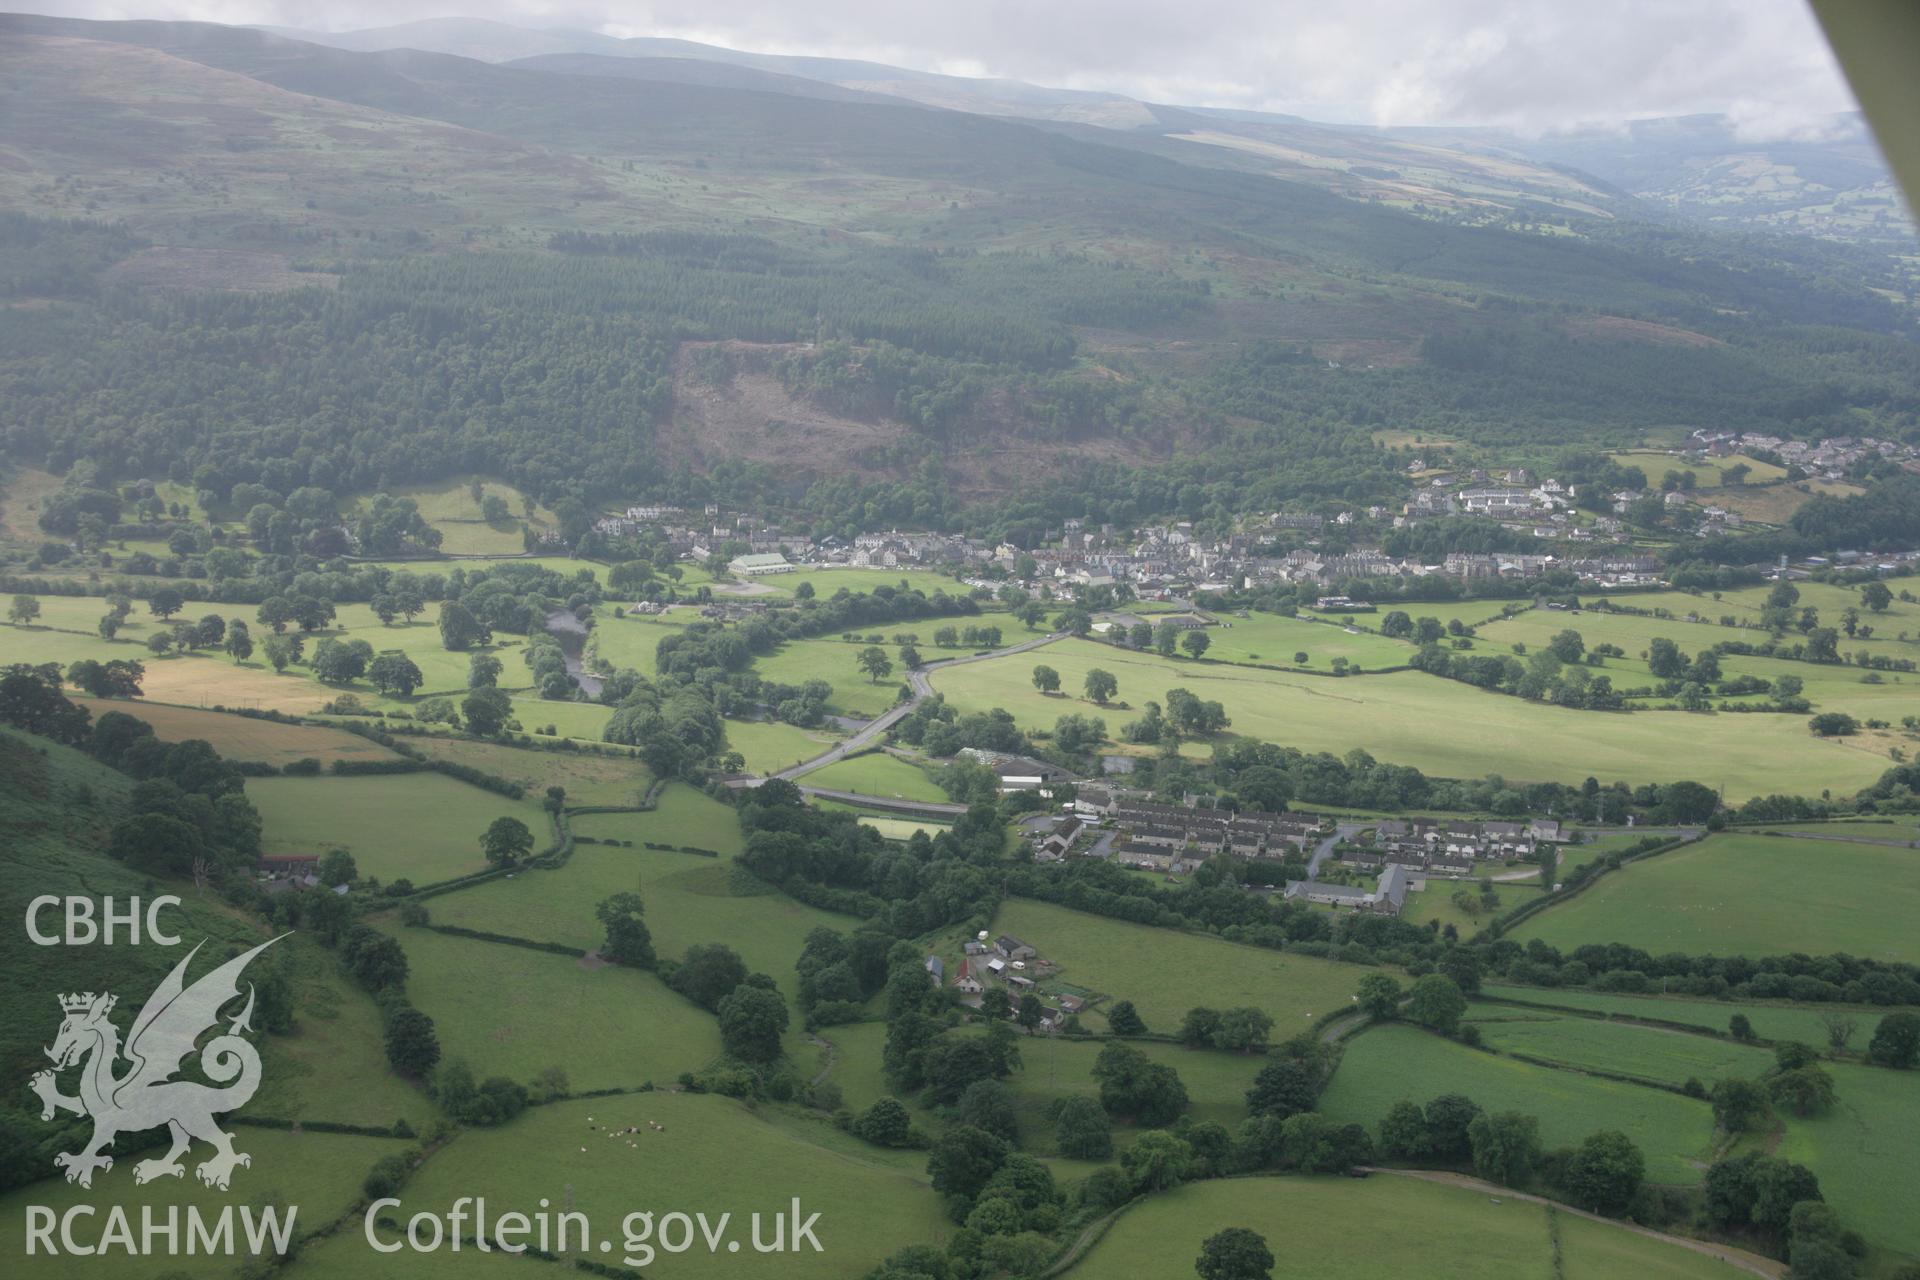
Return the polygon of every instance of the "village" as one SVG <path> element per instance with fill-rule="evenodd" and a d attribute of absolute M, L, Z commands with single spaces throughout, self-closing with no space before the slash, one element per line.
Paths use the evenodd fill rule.
<path fill-rule="evenodd" d="M 1279 888 L 1286 899 L 1398 916 L 1408 892 L 1422 888 L 1428 879 L 1465 880 L 1486 874 L 1490 867 L 1533 864 L 1544 848 L 1573 839 L 1558 819 L 1486 820 L 1403 818 L 1364 820 L 1307 812 L 1274 813 L 1216 808 L 1190 796 L 1185 804 L 1154 803 L 1136 793 L 1092 785 L 1080 787 L 1062 813 L 1037 815 L 1023 823 L 1036 862 L 1061 862 L 1072 856 L 1110 859 L 1116 866 L 1173 877 L 1189 875 L 1217 856 L 1307 870 L 1304 876 L 1286 878 Z M 1250 876 L 1244 886 L 1249 892 L 1271 893 L 1275 885 Z M 1350 883 L 1355 879 L 1376 878 L 1372 886 Z M 1038 780 L 1014 779 L 1015 785 L 1038 785 Z"/>
<path fill-rule="evenodd" d="M 729 594 L 751 594 L 756 579 L 812 567 L 934 571 L 951 575 L 962 585 L 992 589 L 1012 580 L 1063 593 L 1106 588 L 1140 599 L 1176 599 L 1284 586 L 1325 592 L 1352 580 L 1454 579 L 1463 583 L 1567 574 L 1593 588 L 1655 586 L 1664 580 L 1663 561 L 1637 544 L 1629 509 L 1654 498 L 1686 537 L 1738 533 L 1751 523 L 1719 489 L 1695 489 L 1694 470 L 1731 457 L 1773 459 L 1787 477 L 1838 484 L 1869 463 L 1920 471 L 1920 449 L 1869 437 L 1836 437 L 1810 443 L 1735 432 L 1696 432 L 1670 453 L 1634 455 L 1642 469 L 1670 468 L 1641 489 L 1622 488 L 1595 495 L 1526 468 L 1453 470 L 1442 460 L 1415 456 L 1406 465 L 1410 493 L 1397 507 L 1327 505 L 1323 509 L 1249 514 L 1225 534 L 1177 521 L 1129 530 L 1067 517 L 1034 548 L 948 533 L 892 529 L 816 537 L 755 514 L 644 504 L 599 519 L 593 533 L 604 541 L 643 538 L 656 541 L 676 558 L 707 564 L 734 579 Z M 1435 562 L 1382 549 L 1388 533 L 1442 520 L 1479 519 L 1530 540 L 1527 550 L 1448 553 Z M 1872 562 L 1890 568 L 1909 555 L 1877 556 Z M 1738 462 L 1728 472 L 1744 485 L 1749 467 Z M 533 537 L 539 545 L 559 545 L 558 532 Z M 1862 563 L 1862 554 L 1841 552 L 1834 562 Z"/>

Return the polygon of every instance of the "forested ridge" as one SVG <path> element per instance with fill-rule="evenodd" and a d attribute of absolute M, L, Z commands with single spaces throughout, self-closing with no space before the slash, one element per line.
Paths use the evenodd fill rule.
<path fill-rule="evenodd" d="M 0 217 L 0 394 L 14 410 L 0 427 L 6 458 L 59 471 L 87 458 L 105 483 L 214 476 L 216 498 L 239 483 L 354 494 L 474 472 L 500 476 L 543 502 L 720 501 L 847 528 L 901 522 L 1006 534 L 1075 516 L 1124 523 L 1164 516 L 1211 517 L 1299 502 L 1389 503 L 1405 492 L 1404 461 L 1372 443 L 1379 429 L 1424 433 L 1545 459 L 1571 443 L 1597 449 L 1691 428 L 1907 438 L 1920 428 L 1920 353 L 1884 262 L 1867 249 L 1612 220 L 1557 237 L 1452 225 L 1258 176 L 966 114 L 495 66 L 442 55 L 349 53 L 206 24 L 101 24 L 13 16 L 0 39 L 63 34 L 164 52 L 188 79 L 211 66 L 304 96 L 305 110 L 401 111 L 582 162 L 526 209 L 494 207 L 479 186 L 410 190 L 379 226 L 344 231 L 331 206 L 392 199 L 389 187 L 277 197 L 193 241 L 271 254 L 288 269 L 268 292 L 190 292 L 191 270 L 156 288 L 122 268 L 172 254 L 178 227 L 131 203 L 115 218 Z M 787 398 L 875 431 L 872 445 L 816 463 L 809 437 L 776 407 L 709 451 L 683 431 L 687 396 L 725 395 L 742 368 L 724 348 L 684 356 L 687 343 L 751 343 Z M 27 137 L 51 165 L 84 167 L 93 139 Z M 618 178 L 659 173 L 667 201 L 622 206 Z M 1007 452 L 1032 451 L 1032 465 L 994 465 Z M 731 200 L 769 216 L 715 215 Z"/>

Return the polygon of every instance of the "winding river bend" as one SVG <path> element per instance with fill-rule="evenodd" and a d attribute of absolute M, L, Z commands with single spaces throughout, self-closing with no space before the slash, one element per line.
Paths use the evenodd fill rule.
<path fill-rule="evenodd" d="M 589 629 L 570 611 L 563 608 L 550 611 L 546 619 L 546 630 L 557 639 L 565 657 L 567 671 L 589 697 L 597 697 L 603 688 L 603 681 L 586 670 L 582 660 Z"/>

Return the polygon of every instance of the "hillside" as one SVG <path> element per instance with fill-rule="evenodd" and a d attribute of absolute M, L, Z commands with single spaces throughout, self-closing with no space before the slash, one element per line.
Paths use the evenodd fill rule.
<path fill-rule="evenodd" d="M 1053 88 L 1007 79 L 960 77 L 848 59 L 761 54 L 677 39 L 615 37 L 574 29 L 529 30 L 486 20 L 446 18 L 340 33 L 268 28 L 291 39 L 357 52 L 414 49 L 524 66 L 632 76 L 613 65 L 622 60 L 680 67 L 660 78 L 695 78 L 725 69 L 769 74 L 801 94 L 794 81 L 976 114 L 1099 128 L 1121 146 L 1165 139 L 1216 149 L 1196 162 L 1254 169 L 1352 198 L 1473 221 L 1671 215 L 1744 230 L 1803 232 L 1844 241 L 1911 246 L 1914 226 L 1874 141 L 1857 114 L 1833 118 L 1814 136 L 1753 134 L 1723 115 L 1634 121 L 1622 129 L 1588 128 L 1529 134 L 1497 129 L 1370 127 L 1325 124 L 1269 112 L 1146 102 L 1114 93 Z"/>
<path fill-rule="evenodd" d="M 85 1131 L 85 1122 L 67 1116 L 62 1123 L 41 1123 L 38 1104 L 23 1083 L 46 1064 L 42 1049 L 54 1041 L 62 1016 L 57 997 L 67 993 L 112 991 L 121 997 L 125 1026 L 163 975 L 196 943 L 211 942 L 210 954 L 224 951 L 225 944 L 260 941 L 261 927 L 188 885 L 160 885 L 104 856 L 108 832 L 121 813 L 132 782 L 75 750 L 8 729 L 0 729 L 0 906 L 11 923 L 0 942 L 0 967 L 8 976 L 0 991 L 0 1071 L 23 1085 L 0 1098 L 0 1172 L 45 1168 L 51 1153 Z M 33 944 L 22 926 L 30 899 L 42 895 L 111 898 L 123 910 L 131 899 L 148 900 L 161 892 L 181 896 L 184 905 L 163 915 L 163 925 L 183 939 L 180 948 L 140 945 L 45 947 Z M 42 932 L 61 932 L 60 908 L 53 908 L 39 919 Z"/>
<path fill-rule="evenodd" d="M 8 450 L 55 471 L 80 454 L 120 457 L 129 473 L 287 455 L 295 443 L 329 459 L 309 481 L 346 492 L 486 471 L 552 501 L 628 495 L 731 458 L 740 494 L 814 510 L 844 509 L 851 483 L 889 519 L 952 521 L 963 509 L 1043 484 L 1088 512 L 1120 495 L 1139 514 L 1172 509 L 1172 495 L 1214 486 L 1228 506 L 1314 496 L 1390 501 L 1404 484 L 1370 437 L 1385 426 L 1510 448 L 1636 442 L 1700 425 L 1827 435 L 1907 414 L 1920 371 L 1886 263 L 1806 241 L 1730 242 L 1603 215 L 1607 191 L 1565 173 L 1508 173 L 1508 185 L 1555 218 L 1586 204 L 1585 235 L 1463 226 L 1344 196 L 1283 157 L 1287 124 L 1165 114 L 1166 133 L 1033 123 L 915 105 L 762 68 L 691 59 L 552 52 L 510 66 L 417 49 L 358 52 L 206 23 L 95 23 L 14 15 L 0 19 L 0 53 L 16 127 L 0 145 L 0 201 L 17 214 L 118 226 L 111 234 L 11 221 L 0 252 L 18 263 L 0 319 L 0 385 L 28 409 L 6 426 Z M 1435 158 L 1398 203 L 1428 207 L 1461 162 Z M 71 353 L 88 350 L 123 371 L 107 385 L 81 375 Z M 231 290 L 237 296 L 180 310 L 179 287 Z M 411 371 L 429 354 L 464 374 L 424 384 Z M 233 423 L 276 423 L 272 440 Z"/>

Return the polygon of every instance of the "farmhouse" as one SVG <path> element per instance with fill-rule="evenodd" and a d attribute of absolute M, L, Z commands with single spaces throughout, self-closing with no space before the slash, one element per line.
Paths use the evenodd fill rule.
<path fill-rule="evenodd" d="M 315 855 L 298 854 L 294 855 L 264 855 L 256 861 L 256 876 L 264 893 L 277 894 L 297 889 L 318 887 L 319 881 L 317 874 L 319 859 Z"/>
<path fill-rule="evenodd" d="M 1060 819 L 1051 830 L 1037 839 L 1035 857 L 1042 861 L 1057 861 L 1062 860 L 1086 826 L 1079 817 L 1069 816 Z"/>

